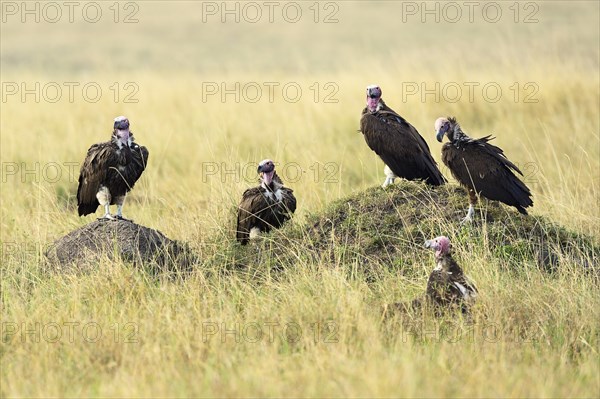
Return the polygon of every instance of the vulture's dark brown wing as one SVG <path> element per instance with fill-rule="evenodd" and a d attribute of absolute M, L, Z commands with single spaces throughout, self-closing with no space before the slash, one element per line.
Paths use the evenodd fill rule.
<path fill-rule="evenodd" d="M 131 165 L 129 167 L 131 171 L 130 173 L 132 182 L 131 187 L 138 181 L 141 176 L 143 172 L 147 166 L 149 155 L 149 153 L 146 147 L 135 144 L 131 147 L 132 156 L 130 162 Z"/>
<path fill-rule="evenodd" d="M 236 235 L 236 239 L 243 245 L 248 243 L 250 236 L 250 230 L 254 227 L 260 227 L 265 224 L 264 219 L 264 212 L 270 206 L 262 192 L 262 187 L 255 187 L 246 190 L 243 194 L 242 199 L 238 208 L 238 213 Z"/>
<path fill-rule="evenodd" d="M 260 187 L 247 189 L 244 193 L 238 209 L 238 213 L 236 237 L 239 242 L 243 245 L 248 243 L 250 236 L 250 232 L 252 228 L 257 228 L 262 232 L 268 232 L 273 228 L 280 228 L 286 221 L 290 219 L 296 208 L 296 199 L 293 194 L 293 190 L 284 187 L 280 188 L 282 197 L 280 201 L 276 201 L 274 193 L 266 192 L 264 188 Z"/>
<path fill-rule="evenodd" d="M 417 180 L 421 179 L 432 185 L 439 185 L 444 184 L 445 180 L 438 168 L 435 161 L 431 155 L 428 145 L 423 138 L 413 126 L 396 113 L 387 108 L 373 114 L 364 110 L 361 120 L 361 130 L 368 145 L 397 176 L 410 180 Z"/>
<path fill-rule="evenodd" d="M 462 294 L 464 295 L 463 288 L 467 292 L 469 296 L 477 293 L 478 292 L 475 286 L 462 272 L 458 273 L 453 273 L 451 280 L 454 285 L 459 288 Z"/>
<path fill-rule="evenodd" d="M 276 194 L 271 193 L 266 200 L 267 208 L 260 215 L 263 223 L 260 227 L 262 232 L 268 232 L 273 228 L 280 228 L 286 221 L 290 219 L 296 208 L 296 200 L 291 189 L 283 187 L 279 188 L 281 195 L 281 200 L 277 200 Z"/>
<path fill-rule="evenodd" d="M 78 212 L 80 216 L 89 214 L 95 212 L 99 204 L 96 197 L 97 192 L 100 186 L 105 179 L 109 167 L 117 165 L 117 160 L 114 154 L 111 142 L 106 142 L 93 145 L 88 150 L 87 155 L 80 169 L 79 182 L 77 194 L 78 208 Z"/>
<path fill-rule="evenodd" d="M 428 280 L 426 293 L 428 298 L 438 305 L 442 306 L 446 306 L 453 302 L 457 302 L 460 298 L 460 290 L 450 282 L 449 274 L 442 270 L 434 269 L 431 273 Z"/>
<path fill-rule="evenodd" d="M 458 288 L 461 294 L 465 299 L 469 299 L 469 297 L 475 296 L 478 292 L 475 286 L 467 277 L 464 273 L 462 269 L 454 259 L 451 255 L 448 255 L 445 261 L 448 262 L 448 269 L 450 272 L 449 281 L 457 288 Z"/>
<path fill-rule="evenodd" d="M 447 306 L 454 303 L 457 304 L 466 301 L 471 301 L 477 294 L 476 288 L 462 275 L 458 278 L 441 270 L 434 270 L 430 275 L 427 286 L 427 296 L 436 304 L 442 306 Z"/>
<path fill-rule="evenodd" d="M 283 187 L 284 188 L 281 188 L 283 198 L 282 199 L 283 204 L 285 209 L 284 210 L 284 211 L 287 215 L 288 216 L 286 220 L 290 218 L 293 213 L 295 212 L 297 204 L 297 202 L 292 189 L 287 188 Z"/>
<path fill-rule="evenodd" d="M 496 200 L 515 207 L 521 214 L 527 214 L 525 208 L 533 205 L 529 188 L 512 172 L 514 171 L 522 175 L 521 171 L 505 157 L 501 149 L 488 143 L 490 136 L 479 139 L 460 142 L 458 146 L 447 142 L 442 148 L 442 159 L 444 163 L 450 170 L 453 176 L 463 185 L 474 190 L 484 197 L 492 200 Z"/>
<path fill-rule="evenodd" d="M 132 143 L 130 147 L 124 147 L 119 150 L 113 145 L 112 165 L 109 167 L 103 184 L 108 187 L 113 198 L 124 195 L 131 190 L 146 168 L 149 154 L 147 149 L 136 144 Z"/>

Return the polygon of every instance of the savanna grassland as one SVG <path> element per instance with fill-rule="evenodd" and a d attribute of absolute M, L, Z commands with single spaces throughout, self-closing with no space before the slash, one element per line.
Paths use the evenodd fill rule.
<path fill-rule="evenodd" d="M 320 215 L 334 215 L 348 195 L 363 205 L 416 188 L 402 185 L 382 193 L 383 163 L 366 145 L 358 129 L 367 84 L 380 84 L 385 101 L 421 131 L 439 164 L 440 144 L 435 141 L 432 125 L 438 116 L 455 115 L 471 136 L 496 135 L 495 143 L 522 169 L 535 198 L 529 221 L 510 209 L 495 210 L 508 224 L 551 227 L 580 242 L 600 243 L 600 78 L 599 74 L 600 6 L 596 1 L 496 2 L 493 10 L 479 4 L 471 11 L 462 3 L 427 2 L 435 14 L 422 14 L 424 2 L 360 1 L 278 3 L 269 22 L 269 8 L 263 4 L 177 1 L 99 2 L 100 16 L 79 2 L 71 24 L 67 7 L 57 2 L 62 18 L 38 2 L 40 18 L 21 14 L 22 3 L 2 2 L 0 37 L 2 96 L 0 115 L 2 181 L 0 194 L 2 255 L 1 304 L 2 326 L 0 392 L 3 397 L 98 396 L 326 396 L 597 397 L 600 391 L 598 252 L 583 251 L 579 258 L 564 257 L 550 273 L 522 255 L 499 256 L 487 223 L 459 226 L 468 198 L 452 197 L 456 220 L 441 217 L 434 207 L 400 232 L 363 231 L 372 243 L 382 239 L 392 251 L 359 260 L 341 255 L 347 247 L 359 251 L 361 241 L 336 242 L 332 258 L 304 256 L 316 238 L 305 234 Z M 75 197 L 79 164 L 91 144 L 109 139 L 114 116 L 128 115 L 136 140 L 150 149 L 149 166 L 126 201 L 124 215 L 190 245 L 201 258 L 188 278 L 156 278 L 124 262 L 101 261 L 92 274 L 62 275 L 46 273 L 42 265 L 47 244 L 95 218 L 77 216 Z M 452 239 L 457 260 L 478 285 L 480 297 L 471 320 L 425 315 L 410 320 L 422 333 L 410 335 L 402 321 L 381 317 L 385 303 L 410 300 L 421 292 L 434 265 L 432 254 L 423 250 L 421 236 L 444 234 Z M 281 176 L 299 198 L 296 216 L 286 229 L 244 249 L 235 245 L 233 229 L 237 204 L 244 189 L 256 183 L 256 163 L 266 157 L 276 160 Z M 277 269 L 263 248 L 290 234 Z M 396 208 L 398 220 L 417 209 Z M 253 259 L 251 268 L 237 267 L 244 258 Z M 224 6 L 235 14 L 220 15 Z M 441 169 L 454 186 L 449 170 Z M 360 220 L 368 225 L 369 211 Z"/>

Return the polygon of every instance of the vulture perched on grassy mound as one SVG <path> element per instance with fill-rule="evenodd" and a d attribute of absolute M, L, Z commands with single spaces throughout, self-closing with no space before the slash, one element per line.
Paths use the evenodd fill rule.
<path fill-rule="evenodd" d="M 246 245 L 250 239 L 262 232 L 268 232 L 273 228 L 279 228 L 289 219 L 296 209 L 296 200 L 291 189 L 284 187 L 283 183 L 275 171 L 275 166 L 272 160 L 267 159 L 260 162 L 258 169 L 260 176 L 260 186 L 248 189 L 244 193 L 238 209 L 237 229 L 236 238 L 242 245 Z"/>
<path fill-rule="evenodd" d="M 94 213 L 99 205 L 103 206 L 105 210 L 104 219 L 123 219 L 122 209 L 126 194 L 132 189 L 146 167 L 149 154 L 146 148 L 135 143 L 133 135 L 129 128 L 129 122 L 127 118 L 119 115 L 114 121 L 112 137 L 110 141 L 92 145 L 89 149 L 86 157 L 80 169 L 79 184 L 77 193 L 78 211 L 80 216 Z M 114 217 L 110 213 L 110 205 L 117 204 L 117 213 Z"/>
<path fill-rule="evenodd" d="M 427 143 L 414 127 L 398 114 L 386 105 L 381 97 L 382 93 L 381 89 L 375 85 L 367 86 L 367 104 L 363 111 L 360 123 L 362 132 L 368 145 L 384 162 L 386 166 L 384 172 L 387 178 L 383 184 L 384 188 L 393 182 L 396 177 L 400 177 L 410 180 L 422 180 L 431 185 L 441 185 L 445 183 L 445 179 L 439 170 L 436 163 L 432 157 Z"/>
<path fill-rule="evenodd" d="M 446 118 L 442 117 L 436 120 L 435 127 L 437 140 L 441 143 L 445 134 L 450 141 L 442 146 L 442 161 L 450 170 L 453 176 L 469 190 L 470 204 L 467 215 L 463 221 L 471 221 L 474 214 L 474 206 L 477 201 L 477 194 L 489 199 L 499 201 L 507 205 L 515 207 L 522 214 L 527 214 L 526 208 L 533 205 L 529 188 L 515 175 L 513 171 L 523 175 L 517 166 L 508 160 L 500 148 L 489 143 L 493 138 L 489 135 L 479 139 L 472 139 L 464 133 L 455 118 L 450 117 Z"/>
<path fill-rule="evenodd" d="M 425 241 L 425 247 L 435 250 L 435 254 L 436 266 L 431 273 L 428 280 L 425 296 L 417 298 L 408 305 L 404 303 L 395 304 L 394 307 L 401 310 L 413 309 L 414 310 L 421 308 L 424 304 L 432 305 L 437 314 L 448 308 L 459 307 L 463 314 L 469 314 L 469 309 L 474 302 L 477 296 L 477 290 L 472 282 L 469 281 L 456 261 L 452 258 L 450 240 L 444 236 L 440 236 L 431 240 Z"/>

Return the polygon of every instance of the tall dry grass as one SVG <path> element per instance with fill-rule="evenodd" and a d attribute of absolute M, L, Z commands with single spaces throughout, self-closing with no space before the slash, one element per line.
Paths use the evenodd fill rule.
<path fill-rule="evenodd" d="M 600 184 L 598 40 L 598 6 L 585 2 L 541 2 L 539 24 L 436 24 L 413 21 L 399 25 L 395 3 L 342 3 L 339 24 L 204 24 L 181 3 L 141 3 L 140 24 L 112 29 L 108 22 L 92 26 L 6 23 L 2 27 L 2 82 L 97 82 L 105 92 L 98 103 L 62 100 L 56 103 L 12 100 L 3 101 L 0 118 L 2 171 L 1 193 L 2 294 L 1 392 L 3 396 L 481 396 L 594 397 L 598 392 L 598 288 L 574 265 L 566 263 L 557 276 L 549 276 L 530 265 L 516 265 L 512 273 L 484 247 L 455 249 L 462 266 L 475 279 L 482 294 L 472 322 L 429 319 L 407 326 L 380 319 L 380 305 L 413 297 L 424 287 L 432 261 L 412 280 L 390 272 L 369 284 L 347 264 L 328 265 L 304 262 L 300 256 L 294 267 L 277 274 L 220 273 L 214 261 L 233 238 L 231 229 L 236 205 L 244 189 L 256 182 L 249 166 L 267 157 L 276 160 L 300 200 L 294 224 L 337 199 L 383 182 L 382 162 L 369 150 L 357 128 L 366 85 L 377 81 L 388 104 L 418 128 L 439 162 L 440 145 L 433 139 L 433 121 L 440 115 L 455 115 L 472 137 L 493 133 L 509 158 L 522 166 L 536 202 L 530 213 L 542 215 L 574 231 L 600 239 L 598 203 Z M 94 219 L 75 215 L 76 174 L 70 177 L 68 162 L 80 163 L 89 145 L 109 138 L 113 116 L 127 114 L 138 141 L 150 149 L 149 167 L 128 198 L 124 215 L 177 239 L 188 241 L 207 261 L 186 281 L 156 280 L 124 264 L 102 262 L 94 274 L 82 276 L 47 276 L 40 269 L 45 244 Z M 296 82 L 304 91 L 298 103 L 287 102 L 278 91 L 272 103 L 264 96 L 257 103 L 201 96 L 205 83 Z M 414 95 L 403 98 L 410 83 L 433 85 L 495 82 L 504 90 L 499 102 L 486 101 L 479 92 L 471 103 L 465 95 L 456 103 Z M 137 84 L 136 103 L 115 102 L 108 88 L 115 82 Z M 511 85 L 537 84 L 536 103 L 515 102 Z M 337 103 L 324 103 L 324 90 L 316 103 L 310 86 L 334 83 Z M 440 233 L 459 234 L 458 226 L 440 224 Z M 51 174 L 57 164 L 61 174 L 57 182 Z M 254 342 L 257 324 L 264 335 Z"/>

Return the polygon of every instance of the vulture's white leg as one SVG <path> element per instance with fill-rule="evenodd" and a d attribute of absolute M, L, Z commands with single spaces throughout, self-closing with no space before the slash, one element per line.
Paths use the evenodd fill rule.
<path fill-rule="evenodd" d="M 123 219 L 122 212 L 123 205 L 125 200 L 125 195 L 114 198 L 117 206 L 117 211 L 116 218 L 121 219 Z"/>
<path fill-rule="evenodd" d="M 108 188 L 104 186 L 101 186 L 96 195 L 97 198 L 100 205 L 104 206 L 105 210 L 105 213 L 103 217 L 105 219 L 114 219 L 112 215 L 110 213 L 110 208 L 111 196 L 110 192 Z"/>
<path fill-rule="evenodd" d="M 466 217 L 462 220 L 461 224 L 468 223 L 472 222 L 475 210 L 473 204 L 470 204 L 469 207 Z"/>
<path fill-rule="evenodd" d="M 257 241 L 256 240 L 260 235 L 261 232 L 259 228 L 255 227 L 253 228 L 251 228 L 249 235 L 249 239 L 253 241 L 256 252 L 257 251 L 258 251 L 260 255 L 260 248 Z"/>
<path fill-rule="evenodd" d="M 260 235 L 260 229 L 256 227 L 252 227 L 249 234 L 249 239 L 251 239 L 251 240 L 259 237 Z"/>
<path fill-rule="evenodd" d="M 384 173 L 386 177 L 386 178 L 382 186 L 384 188 L 385 188 L 391 184 L 393 184 L 396 177 L 397 177 L 390 168 L 386 165 L 385 164 Z"/>
<path fill-rule="evenodd" d="M 461 224 L 468 223 L 472 222 L 475 211 L 474 207 L 477 202 L 477 196 L 474 190 L 469 188 L 468 192 L 469 196 L 469 209 L 466 216 L 462 221 Z"/>

